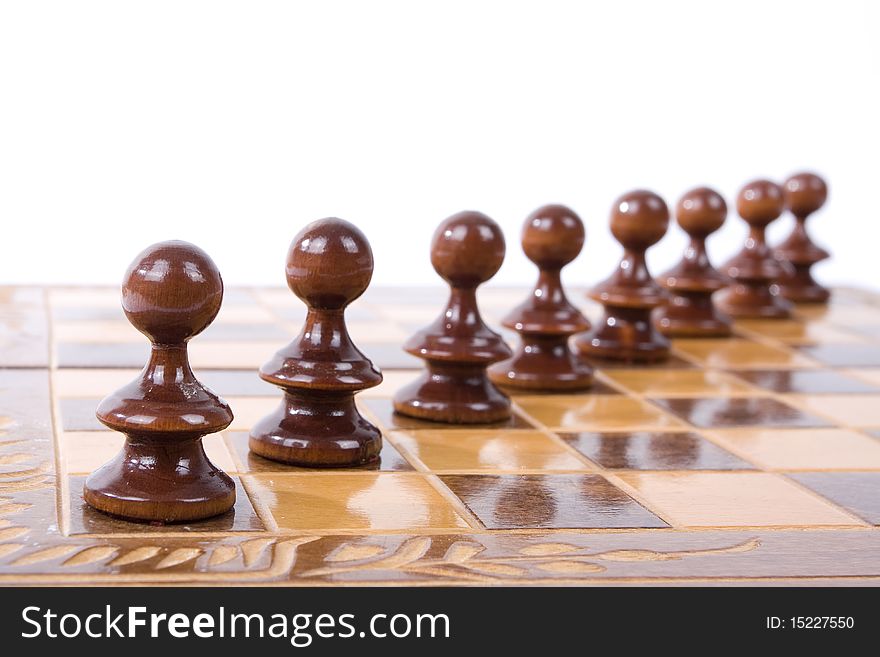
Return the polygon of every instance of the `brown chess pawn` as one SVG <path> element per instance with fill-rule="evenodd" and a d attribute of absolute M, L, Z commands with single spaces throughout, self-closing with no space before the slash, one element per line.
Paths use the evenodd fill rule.
<path fill-rule="evenodd" d="M 755 180 L 744 186 L 739 193 L 737 200 L 737 211 L 749 226 L 749 233 L 743 249 L 723 266 L 722 271 L 734 281 L 729 287 L 719 293 L 716 302 L 720 310 L 735 318 L 785 318 L 790 316 L 790 304 L 771 290 L 772 282 L 782 276 L 786 266 L 775 259 L 766 243 L 765 235 L 766 227 L 780 216 L 784 208 L 783 192 L 780 186 L 767 180 Z"/>
<path fill-rule="evenodd" d="M 814 280 L 810 270 L 813 265 L 831 256 L 828 252 L 814 243 L 807 232 L 805 223 L 807 218 L 823 206 L 827 198 L 827 187 L 823 178 L 811 173 L 800 173 L 790 177 L 783 185 L 787 209 L 794 215 L 796 222 L 791 234 L 774 250 L 775 257 L 792 265 L 792 269 L 786 269 L 776 281 L 780 295 L 791 301 L 799 303 L 823 303 L 828 301 L 830 292 Z"/>
<path fill-rule="evenodd" d="M 527 218 L 522 231 L 522 247 L 525 255 L 540 268 L 538 281 L 530 296 L 505 317 L 502 324 L 521 333 L 521 343 L 513 358 L 492 365 L 488 370 L 490 379 L 496 384 L 516 388 L 550 391 L 584 389 L 592 384 L 593 372 L 591 367 L 577 358 L 568 345 L 569 335 L 590 329 L 589 321 L 567 300 L 560 278 L 562 268 L 576 258 L 583 246 L 585 233 L 582 221 L 571 209 L 561 205 L 547 205 L 536 210 Z"/>
<path fill-rule="evenodd" d="M 731 320 L 716 310 L 711 295 L 729 285 L 729 280 L 712 267 L 705 246 L 706 238 L 723 226 L 727 213 L 727 206 L 720 194 L 710 188 L 700 187 L 687 192 L 679 201 L 676 208 L 676 216 L 679 226 L 688 234 L 690 241 L 679 264 L 658 277 L 659 283 L 670 292 L 671 298 L 667 303 L 655 311 L 655 322 L 659 330 L 668 337 L 723 337 L 731 334 Z"/>
<path fill-rule="evenodd" d="M 453 423 L 490 423 L 507 419 L 510 415 L 510 399 L 490 382 L 486 374 L 487 366 L 513 355 L 500 336 L 485 325 L 478 310 L 476 299 L 477 286 L 493 277 L 502 264 L 505 253 L 505 242 L 501 230 L 493 220 L 478 212 L 461 212 L 443 221 L 434 234 L 431 249 L 431 260 L 435 270 L 452 288 L 446 309 L 434 322 L 411 337 L 404 345 L 406 352 L 426 360 L 426 369 L 416 381 L 398 391 L 394 398 L 394 408 L 399 413 L 422 419 Z"/>
<path fill-rule="evenodd" d="M 301 334 L 261 368 L 259 377 L 285 391 L 280 406 L 252 428 L 249 440 L 250 451 L 266 458 L 295 465 L 331 467 L 366 464 L 377 459 L 382 445 L 382 433 L 359 413 L 354 400 L 355 392 L 381 384 L 382 375 L 353 343 L 345 326 L 344 309 L 366 290 L 373 274 L 373 255 L 366 237 L 353 225 L 341 219 L 329 218 L 310 223 L 294 238 L 288 253 L 286 271 L 288 286 L 309 307 Z"/>
<path fill-rule="evenodd" d="M 122 289 L 122 305 L 129 322 L 153 342 L 148 364 L 136 380 L 104 399 L 97 408 L 96 417 L 109 428 L 127 435 L 121 453 L 86 479 L 83 495 L 86 502 L 99 510 L 126 519 L 167 523 L 197 520 L 221 514 L 233 506 L 236 496 L 233 480 L 209 461 L 202 446 L 202 436 L 224 430 L 234 418 L 229 406 L 199 382 L 190 368 L 187 353 L 187 341 L 204 330 L 213 320 L 220 309 L 224 288 L 216 265 L 204 251 L 187 242 L 171 241 L 153 245 L 141 253 L 127 270 Z"/>
<path fill-rule="evenodd" d="M 591 331 L 575 336 L 575 345 L 581 354 L 592 357 L 633 362 L 649 362 L 666 359 L 669 354 L 669 341 L 655 329 L 651 319 L 652 310 L 666 301 L 665 291 L 650 277 L 645 260 L 645 251 L 663 237 L 668 228 L 669 214 L 667 206 L 661 197 L 649 191 L 637 190 L 621 196 L 614 204 L 611 216 L 611 232 L 624 249 L 624 254 L 616 270 L 610 277 L 593 288 L 588 296 L 604 304 L 604 317 Z"/>

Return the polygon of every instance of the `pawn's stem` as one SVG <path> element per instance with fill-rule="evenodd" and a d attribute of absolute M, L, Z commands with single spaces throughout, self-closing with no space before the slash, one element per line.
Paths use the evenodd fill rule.
<path fill-rule="evenodd" d="M 478 308 L 476 296 L 476 287 L 465 287 L 451 286 L 450 291 L 450 296 L 444 313 L 447 323 L 454 324 L 470 330 L 479 327 L 483 323 Z"/>
<path fill-rule="evenodd" d="M 709 269 L 711 266 L 706 248 L 706 242 L 705 237 L 692 237 L 684 252 L 683 259 L 690 265 L 701 270 Z"/>
<path fill-rule="evenodd" d="M 765 246 L 766 244 L 766 238 L 765 227 L 761 226 L 750 226 L 748 235 L 745 244 L 745 250 L 755 250 Z"/>
<path fill-rule="evenodd" d="M 542 269 L 539 273 L 539 277 L 533 292 L 533 296 L 540 300 L 539 306 L 559 307 L 567 304 L 567 300 L 562 286 L 561 277 L 561 269 L 557 268 L 553 269 Z"/>
<path fill-rule="evenodd" d="M 187 345 L 152 344 L 149 360 L 142 373 L 144 380 L 162 387 L 166 382 L 195 382 L 196 379 L 189 362 Z"/>
<path fill-rule="evenodd" d="M 350 342 L 345 322 L 343 309 L 323 309 L 319 311 L 309 307 L 300 336 L 299 347 L 308 347 L 316 349 L 326 349 L 341 344 Z"/>

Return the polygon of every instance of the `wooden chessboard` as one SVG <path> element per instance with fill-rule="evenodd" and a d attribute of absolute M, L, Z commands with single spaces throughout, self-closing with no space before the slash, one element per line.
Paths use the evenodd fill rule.
<path fill-rule="evenodd" d="M 298 331 L 305 307 L 284 289 L 229 289 L 218 320 L 190 346 L 198 377 L 229 401 L 237 417 L 227 432 L 205 439 L 210 458 L 235 478 L 239 499 L 233 513 L 192 525 L 150 526 L 115 520 L 84 506 L 80 493 L 85 475 L 114 455 L 122 439 L 94 420 L 98 399 L 134 377 L 145 361 L 149 343 L 124 320 L 115 288 L 4 288 L 0 298 L 0 584 L 276 584 L 280 585 L 638 583 L 879 583 L 880 570 L 880 296 L 849 289 L 836 290 L 832 305 L 799 309 L 795 321 L 739 321 L 734 339 L 675 341 L 671 361 L 650 367 L 598 366 L 596 389 L 586 394 L 514 396 L 515 417 L 502 425 L 478 428 L 436 425 L 393 416 L 390 397 L 413 376 L 421 363 L 400 350 L 401 342 L 441 311 L 443 290 L 372 289 L 348 310 L 349 328 L 358 345 L 385 371 L 385 383 L 358 396 L 362 411 L 384 430 L 385 445 L 378 468 L 314 471 L 279 465 L 247 453 L 247 432 L 255 421 L 279 403 L 280 392 L 259 380 L 255 370 Z M 479 295 L 484 315 L 492 325 L 523 296 L 524 290 L 488 289 Z M 576 289 L 569 293 L 594 321 L 598 310 Z"/>

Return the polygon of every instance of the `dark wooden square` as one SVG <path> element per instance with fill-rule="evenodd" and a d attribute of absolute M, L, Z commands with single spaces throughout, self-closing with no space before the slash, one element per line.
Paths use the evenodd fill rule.
<path fill-rule="evenodd" d="M 257 371 L 251 370 L 216 370 L 203 368 L 199 370 L 197 376 L 202 383 L 217 394 L 223 397 L 273 396 L 279 394 L 279 389 L 261 379 Z"/>
<path fill-rule="evenodd" d="M 694 364 L 676 355 L 672 354 L 665 360 L 643 363 L 637 362 L 619 361 L 610 359 L 592 358 L 585 358 L 585 360 L 598 371 L 604 370 L 623 369 L 692 369 L 696 367 Z"/>
<path fill-rule="evenodd" d="M 326 471 L 326 469 L 307 468 L 289 465 L 264 458 L 251 452 L 248 445 L 249 436 L 247 432 L 239 431 L 226 433 L 228 446 L 243 467 L 242 473 L 274 473 L 320 471 Z M 378 461 L 362 466 L 342 468 L 334 468 L 332 472 L 366 471 L 399 472 L 410 472 L 415 470 L 388 440 L 384 438 L 382 447 Z"/>
<path fill-rule="evenodd" d="M 840 327 L 857 334 L 866 337 L 877 339 L 880 339 L 880 325 L 874 324 L 870 324 L 872 325 L 850 326 Z"/>
<path fill-rule="evenodd" d="M 599 475 L 560 474 L 556 475 L 447 475 L 439 477 L 477 518 L 489 529 L 563 528 L 651 528 L 668 526 L 664 521 Z"/>
<path fill-rule="evenodd" d="M 61 426 L 64 431 L 84 431 L 109 430 L 106 426 L 99 422 L 95 415 L 96 409 L 101 400 L 97 398 L 76 398 L 72 399 L 62 399 L 58 400 L 61 416 Z"/>
<path fill-rule="evenodd" d="M 535 426 L 514 411 L 509 419 L 499 423 L 483 424 L 454 424 L 422 420 L 399 414 L 394 411 L 392 399 L 383 398 L 372 398 L 362 397 L 358 401 L 375 416 L 377 423 L 385 430 L 416 430 L 420 429 L 433 430 L 460 430 L 491 429 L 496 428 L 534 430 Z"/>
<path fill-rule="evenodd" d="M 424 361 L 405 352 L 398 343 L 379 342 L 375 343 L 360 341 L 358 347 L 373 363 L 381 369 L 398 369 L 409 370 L 420 369 L 424 367 Z M 377 340 L 382 336 L 376 336 Z"/>
<path fill-rule="evenodd" d="M 742 426 L 791 427 L 817 427 L 830 426 L 829 422 L 809 414 L 770 398 L 756 397 L 750 398 L 684 398 L 654 399 L 650 401 L 693 425 L 703 428 L 737 427 Z"/>
<path fill-rule="evenodd" d="M 258 322 L 246 323 L 239 323 L 218 321 L 207 328 L 203 333 L 199 334 L 199 340 L 218 341 L 284 341 L 292 339 L 293 335 L 279 324 Z M 267 352 L 267 359 L 272 354 Z"/>
<path fill-rule="evenodd" d="M 756 386 L 778 393 L 805 393 L 809 394 L 838 393 L 844 394 L 875 393 L 880 392 L 880 388 L 859 380 L 831 370 L 807 370 L 769 370 L 739 371 L 731 372 L 738 377 Z"/>
<path fill-rule="evenodd" d="M 595 377 L 590 388 L 583 390 L 561 391 L 548 391 L 511 388 L 502 386 L 503 391 L 513 399 L 520 397 L 535 397 L 542 396 L 553 397 L 564 393 L 566 397 L 575 397 L 581 395 L 585 396 L 592 395 L 617 395 L 621 394 L 621 390 L 612 387 L 600 379 Z"/>
<path fill-rule="evenodd" d="M 150 346 L 147 341 L 136 343 L 90 343 L 62 342 L 57 345 L 57 368 L 142 368 L 149 358 Z"/>
<path fill-rule="evenodd" d="M 83 501 L 82 492 L 86 476 L 71 476 L 69 480 L 70 490 L 70 531 L 71 535 L 82 534 L 94 534 L 133 533 L 142 534 L 187 532 L 198 533 L 225 531 L 247 532 L 254 531 L 262 531 L 266 529 L 253 507 L 247 493 L 237 477 L 232 477 L 236 485 L 236 501 L 234 507 L 224 514 L 196 522 L 164 525 L 131 522 L 110 516 L 91 507 Z"/>
<path fill-rule="evenodd" d="M 880 472 L 806 472 L 789 475 L 795 480 L 874 525 L 880 525 Z"/>
<path fill-rule="evenodd" d="M 845 344 L 826 344 L 800 347 L 801 351 L 819 362 L 834 367 L 880 367 L 880 346 L 869 344 L 847 343 Z"/>
<path fill-rule="evenodd" d="M 589 459 L 605 468 L 612 469 L 657 470 L 732 470 L 755 469 L 751 465 L 693 432 L 580 432 L 558 434 L 571 446 Z"/>

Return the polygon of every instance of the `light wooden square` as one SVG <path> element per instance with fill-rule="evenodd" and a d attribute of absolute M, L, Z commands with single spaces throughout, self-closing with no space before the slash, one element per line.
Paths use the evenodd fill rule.
<path fill-rule="evenodd" d="M 713 473 L 690 472 L 686 473 L 644 473 L 628 472 L 619 474 L 621 480 L 634 488 L 649 508 L 655 509 L 679 527 L 808 526 L 837 525 L 864 525 L 864 523 L 779 475 L 768 473 L 735 472 Z"/>

